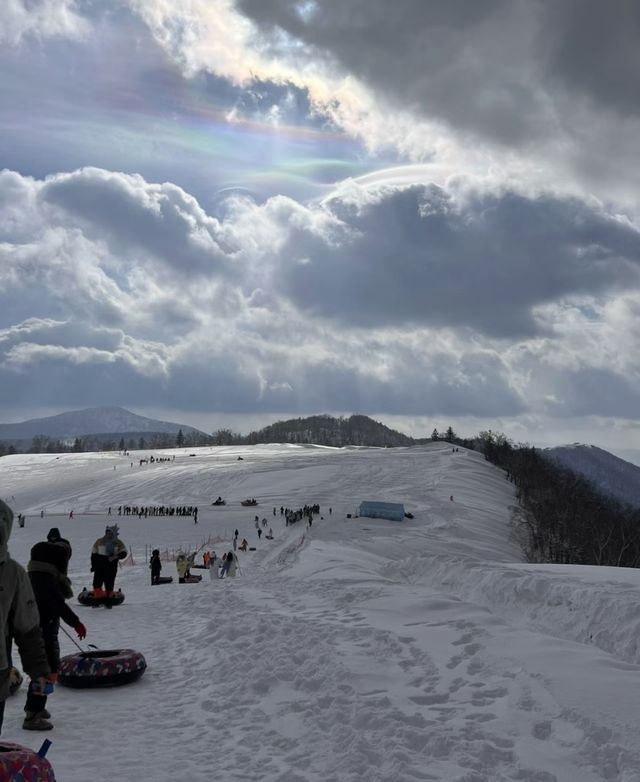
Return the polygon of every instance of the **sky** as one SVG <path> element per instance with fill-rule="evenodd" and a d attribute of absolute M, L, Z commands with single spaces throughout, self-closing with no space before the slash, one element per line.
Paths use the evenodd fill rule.
<path fill-rule="evenodd" d="M 400 0 L 392 6 L 383 0 L 178 0 L 9 0 L 0 19 L 0 400 L 3 423 L 98 405 L 114 405 L 211 430 L 228 427 L 243 433 L 281 418 L 322 413 L 364 413 L 417 437 L 448 426 L 467 437 L 490 427 L 519 442 L 548 445 L 579 441 L 619 450 L 639 448 L 640 170 L 637 165 L 640 8 L 634 0 L 478 0 Z"/>
<path fill-rule="evenodd" d="M 68 568 L 75 595 L 68 603 L 88 629 L 80 648 L 131 649 L 144 655 L 148 669 L 137 683 L 103 690 L 57 687 L 46 703 L 54 726 L 48 756 L 59 782 L 121 782 L 225 779 L 246 782 L 638 782 L 640 765 L 638 569 L 525 563 L 513 532 L 514 486 L 480 454 L 438 443 L 406 449 L 342 449 L 283 445 L 181 449 L 156 453 L 171 460 L 142 465 L 121 454 L 21 454 L 0 459 L 2 497 L 27 517 L 23 529 L 15 524 L 9 543 L 11 555 L 25 566 L 31 547 L 56 526 L 74 549 Z M 114 520 L 131 556 L 119 570 L 115 584 L 125 594 L 123 604 L 108 610 L 79 606 L 77 592 L 91 584 L 89 553 L 94 542 Z M 253 550 L 240 553 L 236 578 L 212 579 L 210 570 L 192 569 L 204 578 L 198 583 L 178 585 L 174 559 L 178 550 L 196 551 L 199 566 L 204 550 L 229 551 L 235 528 Z M 45 735 L 22 730 L 26 684 L 6 705 L 1 739 L 38 750 Z M 365 498 L 401 502 L 414 517 L 403 522 L 348 517 Z M 119 504 L 199 505 L 198 526 L 187 516 L 117 516 Z M 302 520 L 288 527 L 272 506 L 301 507 L 309 502 L 321 505 L 310 528 Z M 145 553 L 156 546 L 162 553 L 162 576 L 173 576 L 173 583 L 151 587 Z M 73 638 L 59 632 L 62 656 L 78 654 L 73 630 L 63 624 Z M 257 539 L 254 513 L 271 525 L 274 540 Z M 249 495 L 259 500 L 257 508 L 243 508 L 239 501 Z M 228 503 L 222 508 L 209 504 L 220 493 Z"/>

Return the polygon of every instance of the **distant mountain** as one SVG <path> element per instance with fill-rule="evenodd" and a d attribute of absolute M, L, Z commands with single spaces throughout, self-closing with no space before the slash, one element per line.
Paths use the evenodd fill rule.
<path fill-rule="evenodd" d="M 141 416 L 119 407 L 99 407 L 67 412 L 49 417 L 28 420 L 20 423 L 0 424 L 0 440 L 9 441 L 18 441 L 27 440 L 40 435 L 61 440 L 95 434 L 150 433 L 164 433 L 177 435 L 180 429 L 185 434 L 190 433 L 205 434 L 190 426 L 157 420 Z"/>
<path fill-rule="evenodd" d="M 255 432 L 250 433 L 245 440 L 248 444 L 263 443 L 294 443 L 326 445 L 340 447 L 348 445 L 390 447 L 413 445 L 422 442 L 394 430 L 364 415 L 353 415 L 347 418 L 337 418 L 326 415 L 320 415 L 277 422 Z"/>
<path fill-rule="evenodd" d="M 633 507 L 640 507 L 640 467 L 639 467 L 595 446 L 580 444 L 543 449 L 542 452 L 548 459 L 581 475 L 587 479 L 601 492 Z"/>

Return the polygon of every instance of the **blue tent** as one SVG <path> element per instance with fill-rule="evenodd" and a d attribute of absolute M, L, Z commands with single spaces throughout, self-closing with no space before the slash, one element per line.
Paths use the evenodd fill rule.
<path fill-rule="evenodd" d="M 397 521 L 402 521 L 405 516 L 404 505 L 400 503 L 392 503 L 372 501 L 363 501 L 359 507 L 359 516 L 363 516 L 371 518 L 380 518 Z"/>

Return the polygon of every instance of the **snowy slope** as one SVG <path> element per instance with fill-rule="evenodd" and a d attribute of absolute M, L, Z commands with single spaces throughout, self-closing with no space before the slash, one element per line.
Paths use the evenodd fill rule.
<path fill-rule="evenodd" d="M 286 445 L 166 451 L 175 461 L 141 465 L 117 454 L 22 455 L 0 459 L 1 492 L 16 510 L 28 514 L 25 529 L 15 529 L 10 550 L 25 563 L 31 546 L 55 524 L 73 542 L 72 577 L 77 588 L 89 582 L 89 548 L 108 520 L 106 509 L 124 503 L 196 503 L 200 506 L 199 525 L 188 518 L 118 519 L 136 564 L 121 568 L 117 583 L 127 592 L 124 605 L 111 611 L 76 607 L 89 629 L 88 641 L 104 648 L 132 646 L 145 654 L 150 668 L 138 683 L 109 691 L 77 691 L 59 688 L 49 701 L 55 726 L 50 757 L 60 782 L 118 782 L 228 779 L 270 782 L 414 781 L 637 782 L 640 778 L 640 612 L 637 608 L 640 572 L 622 569 L 524 564 L 510 534 L 511 483 L 479 455 L 438 443 L 406 449 L 337 449 Z M 149 586 L 144 545 L 194 548 L 208 538 L 226 538 L 217 551 L 227 549 L 236 526 L 257 550 L 241 556 L 241 576 L 191 585 Z M 347 517 L 363 499 L 402 501 L 415 517 L 402 523 Z M 310 527 L 286 527 L 272 506 L 295 506 L 319 501 L 322 513 Z M 22 695 L 8 702 L 3 736 L 37 748 L 43 738 L 21 731 Z M 253 514 L 266 517 L 274 528 L 275 541 L 256 540 Z M 261 500 L 256 510 L 239 506 L 246 495 Z M 222 509 L 209 504 L 220 494 L 228 500 Z M 75 649 L 61 633 L 63 654 Z"/>
<path fill-rule="evenodd" d="M 621 502 L 640 508 L 640 467 L 637 466 L 595 446 L 579 444 L 544 449 L 542 453 L 555 462 L 588 479 L 602 493 L 613 497 Z"/>

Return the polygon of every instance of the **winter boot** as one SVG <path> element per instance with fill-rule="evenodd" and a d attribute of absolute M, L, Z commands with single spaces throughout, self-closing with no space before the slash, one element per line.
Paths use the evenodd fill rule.
<path fill-rule="evenodd" d="M 45 708 L 36 713 L 35 717 L 40 717 L 48 720 L 52 717 L 51 716 L 50 712 Z"/>
<path fill-rule="evenodd" d="M 53 729 L 53 724 L 43 717 L 39 716 L 39 713 L 35 712 L 26 712 L 22 727 L 26 730 L 37 731 L 47 731 Z"/>

